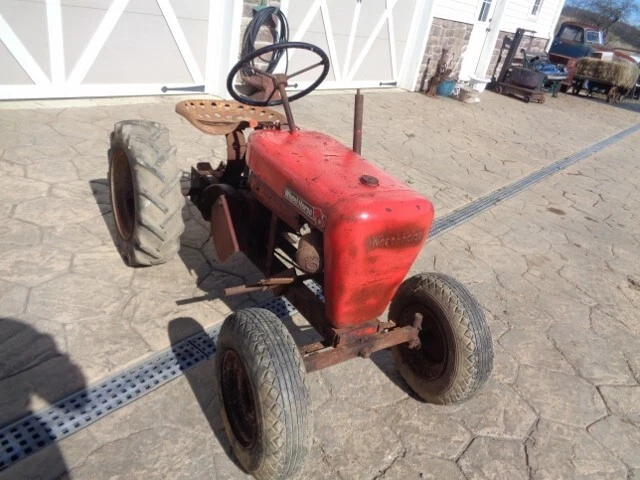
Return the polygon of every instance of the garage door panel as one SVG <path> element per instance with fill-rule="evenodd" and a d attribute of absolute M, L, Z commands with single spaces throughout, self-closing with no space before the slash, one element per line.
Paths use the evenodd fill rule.
<path fill-rule="evenodd" d="M 208 34 L 207 30 L 208 26 L 208 22 L 203 20 L 183 18 L 178 17 L 178 21 L 187 40 L 189 46 L 200 71 L 201 72 L 206 72 L 206 54 Z"/>
<path fill-rule="evenodd" d="M 0 0 L 0 41 L 4 42 L 0 51 L 0 98 L 41 98 L 162 94 L 166 91 L 204 91 L 206 85 L 211 93 L 224 94 L 220 72 L 228 70 L 237 47 L 230 37 L 238 38 L 241 13 L 235 0 L 71 0 Z M 210 4 L 222 17 L 209 16 Z M 227 29 L 227 24 L 238 26 Z"/>
<path fill-rule="evenodd" d="M 195 20 L 208 21 L 209 15 L 209 0 L 191 0 L 187 1 L 183 0 L 171 0 L 171 4 L 176 15 L 180 19 L 191 19 Z"/>
<path fill-rule="evenodd" d="M 87 84 L 120 84 L 153 83 L 159 80 L 168 83 L 194 83 L 168 26 L 163 16 L 129 13 L 124 12 L 121 16 L 82 83 Z"/>
<path fill-rule="evenodd" d="M 398 47 L 399 58 L 403 58 L 401 56 L 404 52 L 409 35 L 410 30 L 407 26 L 411 25 L 416 7 L 416 0 L 400 0 L 395 5 L 392 12 L 395 38 L 396 42 L 402 42 Z"/>
<path fill-rule="evenodd" d="M 63 38 L 64 53 L 66 76 L 70 74 L 96 30 L 106 14 L 105 10 L 74 6 L 68 6 L 62 5 L 61 12 L 64 31 Z"/>
<path fill-rule="evenodd" d="M 48 32 L 47 26 L 46 7 L 44 3 L 28 2 L 13 0 L 0 0 L 0 13 L 21 42 L 30 53 L 33 59 L 48 78 L 51 74 L 49 55 Z"/>
<path fill-rule="evenodd" d="M 4 44 L 0 41 L 0 65 L 2 65 L 2 69 L 0 71 L 0 84 L 15 85 L 33 85 L 33 81 L 23 69 Z"/>
<path fill-rule="evenodd" d="M 385 0 L 367 0 L 362 2 L 361 10 L 357 31 L 357 37 L 368 37 L 376 26 L 386 9 L 386 4 Z M 383 28 L 380 38 L 389 38 Z M 340 0 L 332 0 L 336 2 Z"/>
<path fill-rule="evenodd" d="M 397 80 L 399 65 L 403 56 L 417 3 L 416 0 L 316 0 L 312 2 L 302 2 L 291 0 L 285 6 L 294 40 L 308 41 L 321 47 L 329 54 L 335 73 L 334 79 L 325 81 L 320 88 L 351 88 L 361 86 L 393 85 Z"/>
<path fill-rule="evenodd" d="M 367 52 L 361 64 L 354 72 L 352 77 L 352 81 L 367 81 L 390 82 L 394 80 L 392 69 L 390 47 L 388 38 L 381 38 L 377 37 L 373 42 L 372 46 Z M 368 38 L 356 37 L 354 52 L 361 52 Z"/>
<path fill-rule="evenodd" d="M 129 0 L 124 12 L 153 15 L 161 15 L 161 12 L 155 1 L 143 0 Z M 100 10 L 106 12 L 112 4 L 112 0 L 62 0 L 61 4 L 65 6 L 79 7 Z"/>

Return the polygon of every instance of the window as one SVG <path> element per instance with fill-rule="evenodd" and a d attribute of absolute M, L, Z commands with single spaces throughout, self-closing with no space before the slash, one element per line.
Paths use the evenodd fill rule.
<path fill-rule="evenodd" d="M 531 12 L 531 16 L 537 16 L 540 10 L 542 4 L 542 0 L 534 0 L 533 6 Z"/>
<path fill-rule="evenodd" d="M 598 44 L 600 43 L 600 39 L 599 32 L 593 31 L 588 31 L 590 30 L 586 31 L 586 43 L 594 43 Z"/>
<path fill-rule="evenodd" d="M 488 16 L 491 8 L 492 0 L 482 0 L 482 4 L 480 10 L 478 18 L 478 21 L 483 22 L 487 21 Z"/>
<path fill-rule="evenodd" d="M 560 39 L 564 41 L 577 42 L 582 43 L 584 38 L 582 29 L 578 27 L 569 25 L 565 25 L 562 30 L 560 35 Z"/>

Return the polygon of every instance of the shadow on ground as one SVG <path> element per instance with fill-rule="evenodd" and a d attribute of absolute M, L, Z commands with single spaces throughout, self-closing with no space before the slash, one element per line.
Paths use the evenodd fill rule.
<path fill-rule="evenodd" d="M 627 99 L 621 103 L 613 104 L 609 104 L 613 108 L 617 108 L 629 111 L 631 112 L 640 113 L 640 101 Z M 578 95 L 580 99 L 602 104 L 606 104 L 608 103 L 604 97 L 597 95 L 590 96 L 586 95 Z"/>
<path fill-rule="evenodd" d="M 258 272 L 243 255 L 237 254 L 223 264 L 213 264 L 202 255 L 200 250 L 181 241 L 181 245 L 178 256 L 194 278 L 193 288 L 200 287 L 206 294 L 189 298 L 182 298 L 175 301 L 179 305 L 185 305 L 205 301 L 221 300 L 231 311 L 242 307 L 255 306 L 256 300 L 246 295 L 225 296 L 224 289 L 230 287 L 244 284 L 247 273 L 252 271 L 251 280 Z M 102 214 L 102 218 L 109 233 L 114 249 L 116 249 L 118 232 L 108 198 L 105 205 L 104 190 L 106 184 L 108 189 L 108 179 L 101 178 L 89 180 L 90 187 Z M 186 221 L 182 239 L 202 237 L 202 228 L 198 222 Z M 189 201 L 187 198 L 183 210 L 183 218 L 190 218 L 194 213 L 189 211 Z M 152 267 L 134 267 L 144 269 Z M 122 258 L 123 264 L 127 263 Z M 207 241 L 211 242 L 210 236 Z"/>
<path fill-rule="evenodd" d="M 221 412 L 220 400 L 217 389 L 217 378 L 215 372 L 215 361 L 213 357 L 204 363 L 185 371 L 184 374 L 203 414 L 207 420 L 209 427 L 226 454 L 238 468 L 242 468 L 234 456 L 224 428 Z M 204 328 L 195 319 L 188 317 L 181 317 L 173 320 L 169 323 L 168 330 L 169 339 L 172 346 L 184 340 L 183 331 L 193 331 L 197 335 L 205 332 Z M 207 344 L 202 346 L 206 350 L 215 351 L 215 343 L 206 334 L 202 338 L 207 338 Z"/>
<path fill-rule="evenodd" d="M 0 318 L 0 401 L 0 428 L 13 425 L 4 435 L 0 433 L 0 479 L 12 478 L 11 466 L 21 462 L 26 456 L 30 456 L 27 465 L 21 465 L 21 475 L 28 475 L 23 478 L 57 478 L 67 472 L 66 462 L 56 443 L 57 439 L 53 430 L 56 426 L 42 419 L 27 423 L 17 421 L 33 414 L 31 406 L 36 396 L 50 404 L 74 392 L 86 388 L 84 375 L 78 366 L 71 362 L 68 356 L 59 351 L 52 337 L 19 320 L 12 318 Z M 68 406 L 73 410 L 81 411 L 85 404 L 78 403 Z"/>

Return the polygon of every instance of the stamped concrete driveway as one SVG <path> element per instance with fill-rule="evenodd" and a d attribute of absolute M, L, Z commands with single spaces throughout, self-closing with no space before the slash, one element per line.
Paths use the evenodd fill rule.
<path fill-rule="evenodd" d="M 416 401 L 396 373 L 388 353 L 379 353 L 370 361 L 357 360 L 309 375 L 315 414 L 314 446 L 303 478 L 464 478 L 473 479 L 640 478 L 640 228 L 639 133 L 635 133 L 428 243 L 413 270 L 435 270 L 455 276 L 467 284 L 486 310 L 494 338 L 496 355 L 493 378 L 476 398 L 455 407 L 436 407 Z M 202 135 L 173 112 L 174 98 L 91 102 L 31 102 L 3 104 L 0 116 L 0 427 L 135 363 L 181 339 L 222 321 L 232 309 L 259 303 L 264 295 L 219 299 L 222 288 L 256 278 L 258 274 L 242 257 L 220 265 L 208 239 L 207 226 L 193 207 L 183 210 L 187 227 L 178 257 L 162 266 L 132 270 L 123 265 L 111 239 L 112 222 L 106 182 L 108 134 L 116 120 L 144 117 L 166 123 L 177 146 L 180 166 L 186 170 L 198 160 L 218 161 L 226 154 L 222 139 Z M 363 155 L 434 201 L 437 217 L 640 121 L 638 104 L 616 109 L 598 101 L 562 96 L 543 105 L 529 105 L 487 92 L 481 104 L 470 106 L 447 99 L 432 100 L 418 94 L 389 92 L 366 94 Z M 240 478 L 242 473 L 230 458 L 213 391 L 212 364 L 207 361 L 170 383 L 67 438 L 0 472 L 0 478 L 219 478 Z M 329 133 L 349 144 L 352 94 L 317 94 L 293 104 L 299 125 Z M 203 295 L 207 301 L 180 302 Z"/>

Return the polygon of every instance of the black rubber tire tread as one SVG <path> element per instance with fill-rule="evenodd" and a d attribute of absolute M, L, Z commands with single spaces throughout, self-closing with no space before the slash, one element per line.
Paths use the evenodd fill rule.
<path fill-rule="evenodd" d="M 300 471 L 310 451 L 313 434 L 313 423 L 309 390 L 306 381 L 306 372 L 303 360 L 291 335 L 276 315 L 267 310 L 259 308 L 247 308 L 235 312 L 224 321 L 217 340 L 216 359 L 217 388 L 222 407 L 223 423 L 233 449 L 241 465 L 258 480 L 269 480 L 290 478 Z M 246 448 L 235 439 L 225 410 L 221 385 L 222 356 L 229 349 L 233 349 L 240 356 L 250 381 L 256 405 L 258 422 L 257 442 L 252 447 Z"/>
<path fill-rule="evenodd" d="M 176 162 L 176 148 L 170 143 L 168 130 L 160 123 L 142 120 L 127 120 L 116 123 L 111 134 L 111 147 L 109 151 L 109 186 L 111 183 L 113 157 L 116 151 L 121 150 L 125 153 L 131 170 L 135 204 L 135 223 L 132 237 L 128 239 L 123 238 L 116 229 L 115 239 L 116 245 L 126 263 L 131 266 L 146 266 L 164 263 L 173 257 L 180 249 L 180 237 L 184 230 L 182 211 L 185 201 L 181 191 L 180 181 L 181 173 Z M 113 208 L 113 197 L 110 202 Z"/>
<path fill-rule="evenodd" d="M 403 282 L 390 304 L 389 319 L 400 319 L 403 309 L 412 304 L 436 305 L 444 315 L 446 324 L 443 328 L 448 331 L 454 345 L 449 345 L 449 359 L 444 375 L 449 376 L 445 384 L 440 381 L 430 381 L 423 378 L 403 360 L 400 349 L 408 349 L 404 344 L 392 348 L 395 365 L 407 383 L 418 396 L 427 402 L 438 404 L 453 404 L 460 403 L 472 397 L 479 391 L 489 378 L 493 367 L 493 344 L 491 334 L 481 307 L 464 285 L 448 275 L 428 272 L 419 274 L 409 278 Z"/>

